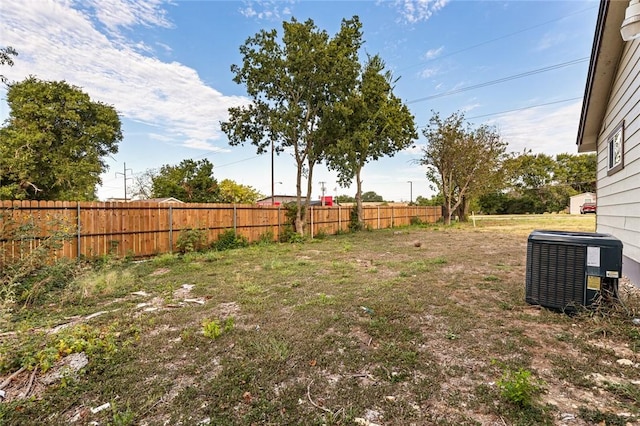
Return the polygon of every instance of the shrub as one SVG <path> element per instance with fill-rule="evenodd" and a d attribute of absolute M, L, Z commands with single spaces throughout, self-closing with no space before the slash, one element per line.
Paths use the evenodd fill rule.
<path fill-rule="evenodd" d="M 531 371 L 521 368 L 514 372 L 508 369 L 504 372 L 500 380 L 496 382 L 501 391 L 503 398 L 509 402 L 521 407 L 530 407 L 533 403 L 534 397 L 540 394 L 544 391 L 542 380 L 533 379 Z"/>
<path fill-rule="evenodd" d="M 410 217 L 410 224 L 413 225 L 420 225 L 423 223 L 421 219 L 417 216 L 414 216 Z"/>
<path fill-rule="evenodd" d="M 248 246 L 247 238 L 241 235 L 237 235 L 234 230 L 230 229 L 225 231 L 219 235 L 217 241 L 211 247 L 217 250 L 221 251 L 239 248 L 246 247 Z"/>
<path fill-rule="evenodd" d="M 222 326 L 215 320 L 205 320 L 203 323 L 203 332 L 204 336 L 214 340 L 221 336 L 224 333 L 229 332 L 233 329 L 234 325 L 234 321 L 233 317 L 228 317 L 224 322 Z"/>
<path fill-rule="evenodd" d="M 295 227 L 295 222 L 297 211 L 297 207 L 296 203 L 288 203 L 284 205 L 285 211 L 286 222 L 282 228 L 282 231 L 279 235 L 279 241 L 284 242 L 297 243 L 305 241 L 305 237 L 296 232 Z"/>
<path fill-rule="evenodd" d="M 62 247 L 63 243 L 73 237 L 74 226 L 57 217 L 46 217 L 42 220 L 37 220 L 32 216 L 27 216 L 17 219 L 17 214 L 21 210 L 6 209 L 0 212 L 0 239 L 13 242 L 14 253 L 0 253 L 0 309 L 4 309 L 18 301 L 28 304 L 33 302 L 44 293 L 52 288 L 64 287 L 74 274 L 69 274 L 69 268 L 74 262 L 56 259 L 55 252 Z"/>
<path fill-rule="evenodd" d="M 360 231 L 364 229 L 364 227 L 363 223 L 359 222 L 358 219 L 358 211 L 357 204 L 354 204 L 351 209 L 350 214 L 350 218 L 349 229 L 354 232 L 356 231 Z"/>
<path fill-rule="evenodd" d="M 178 238 L 176 242 L 176 247 L 180 253 L 186 253 L 203 250 L 206 246 L 206 235 L 204 230 L 193 228 L 189 228 L 181 231 Z"/>

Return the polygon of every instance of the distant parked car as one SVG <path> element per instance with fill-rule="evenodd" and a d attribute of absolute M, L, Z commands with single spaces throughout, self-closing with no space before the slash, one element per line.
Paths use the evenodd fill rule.
<path fill-rule="evenodd" d="M 580 208 L 580 212 L 581 214 L 592 213 L 596 214 L 596 203 L 584 203 Z"/>

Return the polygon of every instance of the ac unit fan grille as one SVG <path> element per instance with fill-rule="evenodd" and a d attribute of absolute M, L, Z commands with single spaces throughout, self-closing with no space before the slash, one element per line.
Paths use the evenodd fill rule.
<path fill-rule="evenodd" d="M 527 302 L 553 308 L 563 309 L 569 306 L 585 304 L 585 264 L 586 250 L 584 246 L 539 243 L 529 242 L 527 250 L 527 259 L 526 296 Z"/>

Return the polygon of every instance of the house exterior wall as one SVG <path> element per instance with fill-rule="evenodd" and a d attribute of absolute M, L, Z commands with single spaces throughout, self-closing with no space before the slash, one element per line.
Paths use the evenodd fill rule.
<path fill-rule="evenodd" d="M 569 212 L 571 214 L 580 214 L 580 207 L 586 202 L 596 202 L 596 194 L 588 192 L 570 197 Z"/>
<path fill-rule="evenodd" d="M 629 277 L 635 284 L 640 285 L 640 41 L 625 42 L 623 54 L 614 78 L 604 119 L 601 125 L 597 146 L 598 169 L 597 178 L 598 209 L 597 214 L 597 231 L 611 234 L 623 241 L 623 274 Z M 612 133 L 620 124 L 624 122 L 623 139 L 623 168 L 615 173 L 609 173 L 609 148 L 608 141 Z"/>

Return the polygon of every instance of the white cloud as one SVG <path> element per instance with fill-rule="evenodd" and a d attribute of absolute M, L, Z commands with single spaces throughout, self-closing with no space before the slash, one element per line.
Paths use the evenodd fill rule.
<path fill-rule="evenodd" d="M 426 52 L 424 56 L 425 59 L 427 60 L 431 60 L 435 58 L 441 54 L 444 49 L 444 46 L 440 46 L 439 48 L 435 49 L 431 49 Z"/>
<path fill-rule="evenodd" d="M 561 153 L 577 153 L 576 143 L 577 131 L 577 123 L 579 119 L 582 103 L 578 101 L 560 108 L 536 108 L 504 114 L 490 121 L 490 124 L 496 125 L 504 139 L 509 143 L 509 149 L 514 152 L 522 152 L 525 148 L 537 153 L 545 153 L 549 155 L 555 155 Z"/>
<path fill-rule="evenodd" d="M 434 76 L 438 74 L 439 70 L 439 68 L 425 68 L 419 73 L 419 77 L 423 79 L 426 79 Z"/>
<path fill-rule="evenodd" d="M 20 81 L 30 74 L 44 80 L 63 80 L 80 87 L 94 99 L 113 105 L 124 118 L 151 124 L 162 123 L 162 131 L 171 137 L 188 141 L 185 146 L 213 149 L 212 142 L 223 137 L 218 123 L 227 119 L 229 107 L 248 103 L 246 97 L 226 96 L 203 82 L 195 70 L 176 62 L 166 63 L 142 53 L 144 45 L 137 42 L 121 43 L 121 39 L 112 40 L 97 29 L 94 22 L 87 12 L 72 8 L 73 4 L 67 1 L 3 0 L 0 4 L 2 23 L 3 44 L 15 47 L 19 54 L 14 67 L 3 69 L 3 73 L 9 80 Z M 158 0 L 140 5 L 124 1 L 118 2 L 125 10 L 118 13 L 109 2 L 92 0 L 96 16 L 113 30 L 123 26 L 144 25 L 169 26 Z"/>
<path fill-rule="evenodd" d="M 471 103 L 463 106 L 459 109 L 461 110 L 465 113 L 467 113 L 481 106 L 482 106 L 482 104 L 477 102 L 473 103 Z"/>
<path fill-rule="evenodd" d="M 563 43 L 567 40 L 566 34 L 562 33 L 547 33 L 539 40 L 535 49 L 536 51 L 540 51 L 549 49 L 556 45 Z"/>
<path fill-rule="evenodd" d="M 261 20 L 276 20 L 287 19 L 292 13 L 291 9 L 288 6 L 288 4 L 293 4 L 293 1 L 263 0 L 246 0 L 243 2 L 245 6 L 239 9 L 240 13 L 247 18 L 255 18 Z"/>
<path fill-rule="evenodd" d="M 422 21 L 426 21 L 435 13 L 442 9 L 450 0 L 396 0 L 393 4 L 395 5 L 403 20 L 411 24 L 414 24 Z"/>
<path fill-rule="evenodd" d="M 83 0 L 75 2 L 79 5 L 89 6 L 94 9 L 95 16 L 111 33 L 117 33 L 121 27 L 130 28 L 140 25 L 148 27 L 154 27 L 156 26 L 168 28 L 173 26 L 166 16 L 166 10 L 163 9 L 163 5 L 170 2 L 163 0 L 146 0 L 142 1 L 122 0 Z"/>

